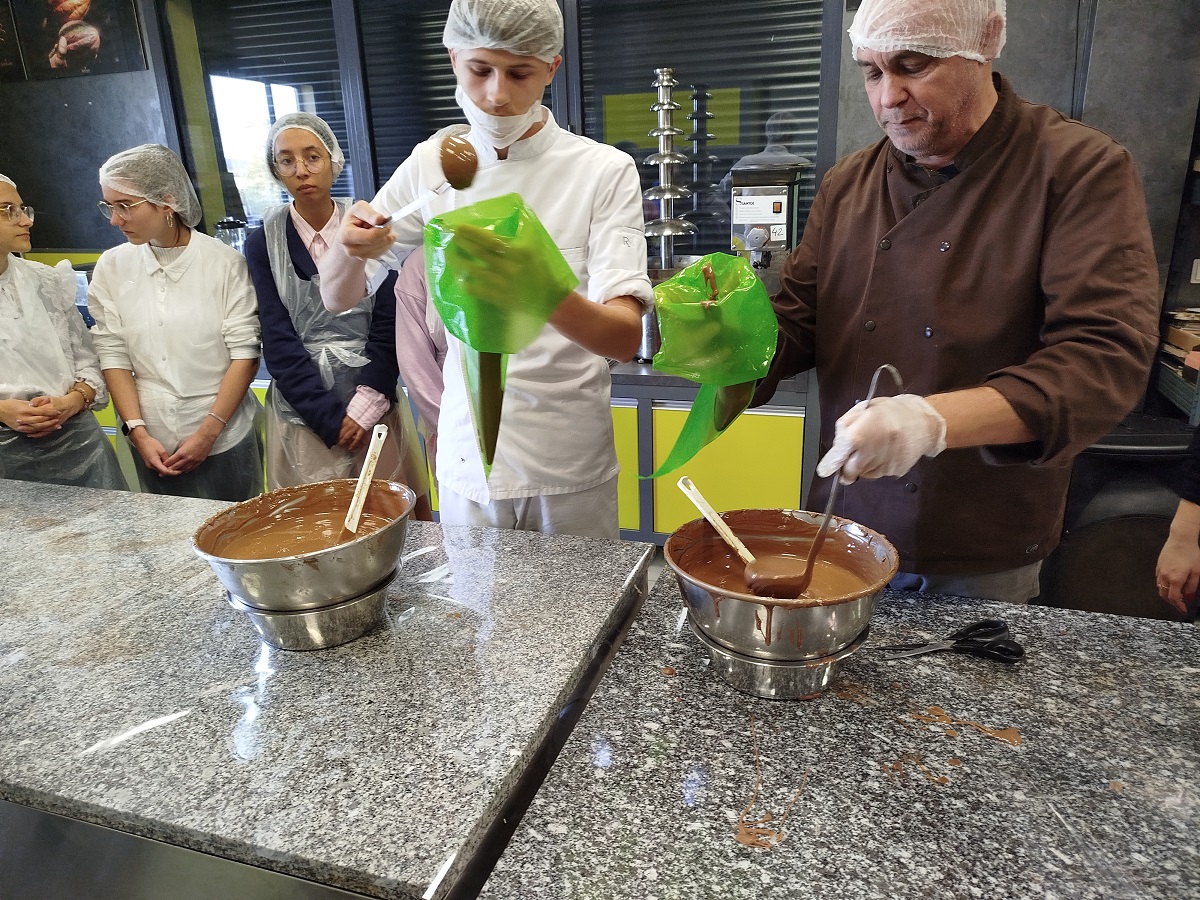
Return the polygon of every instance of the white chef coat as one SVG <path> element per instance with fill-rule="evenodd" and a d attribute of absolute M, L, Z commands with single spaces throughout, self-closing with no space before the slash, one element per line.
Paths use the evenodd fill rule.
<path fill-rule="evenodd" d="M 107 403 L 107 394 L 96 353 L 82 317 L 75 305 L 76 274 L 66 260 L 53 267 L 9 255 L 7 268 L 0 280 L 0 399 L 30 399 L 39 395 L 62 396 L 76 383 L 82 380 L 97 393 L 89 408 L 102 409 Z"/>
<path fill-rule="evenodd" d="M 490 478 L 485 479 L 467 399 L 461 344 L 449 335 L 444 372 L 445 385 L 438 425 L 437 472 L 439 482 L 476 502 L 582 491 L 612 478 L 618 471 L 610 407 L 611 382 L 606 359 L 585 350 L 547 324 L 531 345 L 508 359 L 505 391 L 496 455 Z M 421 244 L 424 223 L 440 213 L 508 193 L 518 193 L 538 217 L 581 282 L 576 290 L 594 303 L 629 294 L 649 308 L 654 298 L 647 274 L 640 181 L 632 158 L 619 150 L 560 129 L 547 108 L 545 126 L 534 135 L 509 147 L 507 160 L 499 160 L 493 147 L 468 132 L 481 164 L 470 188 L 460 191 L 449 190 L 429 202 L 420 213 L 397 222 L 393 228 L 401 251 Z M 440 143 L 447 132 L 464 133 L 466 126 L 451 126 L 416 147 L 371 202 L 377 210 L 394 211 L 442 180 Z"/>
<path fill-rule="evenodd" d="M 181 255 L 163 266 L 148 245 L 124 244 L 103 252 L 95 267 L 88 296 L 89 309 L 96 323 L 92 331 L 102 369 L 124 369 L 134 372 L 141 412 L 148 431 L 172 453 L 185 438 L 195 432 L 211 409 L 232 359 L 257 359 L 260 354 L 259 326 L 255 293 L 243 256 L 225 244 L 195 230 Z M 250 391 L 213 445 L 211 455 L 226 451 L 243 439 L 253 424 L 257 404 Z"/>

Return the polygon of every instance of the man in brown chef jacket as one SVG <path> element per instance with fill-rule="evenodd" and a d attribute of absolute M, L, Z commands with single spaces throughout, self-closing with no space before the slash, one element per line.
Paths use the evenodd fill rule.
<path fill-rule="evenodd" d="M 849 32 L 872 108 L 886 138 L 843 159 L 823 177 L 801 243 L 785 264 L 775 306 L 782 334 L 771 374 L 760 386 L 755 402 L 768 400 L 780 378 L 816 367 L 822 413 L 821 458 L 810 504 L 823 508 L 834 472 L 855 485 L 842 492 L 836 512 L 884 533 L 900 551 L 900 571 L 892 587 L 1023 602 L 1038 594 L 1038 568 L 1059 539 L 1072 459 L 1128 414 L 1143 392 L 1157 341 L 1158 282 L 1143 192 L 1130 154 L 1110 137 L 1046 107 L 1024 102 L 991 66 L 1005 40 L 1004 0 L 863 0 Z M 898 366 L 908 393 L 860 405 L 874 371 L 883 362 Z"/>

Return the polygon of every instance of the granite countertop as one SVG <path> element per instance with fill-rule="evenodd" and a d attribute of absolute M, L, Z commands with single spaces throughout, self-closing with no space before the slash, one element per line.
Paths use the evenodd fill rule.
<path fill-rule="evenodd" d="M 380 898 L 442 896 L 463 870 L 519 777 L 545 749 L 547 735 L 643 597 L 651 545 L 411 523 L 402 574 L 388 589 L 387 626 L 347 645 L 313 653 L 282 652 L 260 643 L 248 620 L 228 606 L 216 577 L 191 549 L 192 532 L 225 503 L 0 481 L 0 506 L 5 512 L 5 559 L 10 570 L 0 597 L 0 799 Z M 445 564 L 453 577 L 435 577 Z"/>
<path fill-rule="evenodd" d="M 682 618 L 678 591 L 669 570 L 660 580 L 480 895 L 488 900 L 760 898 L 1103 898 L 1180 900 L 1200 896 L 1200 636 L 1193 625 L 939 597 L 884 594 L 867 645 L 844 663 L 831 690 L 812 702 L 774 702 L 739 694 L 721 681 Z M 1028 651 L 1016 668 L 948 652 L 887 662 L 871 647 L 943 635 L 984 616 L 1005 618 Z M 761 849 L 738 842 L 739 824 L 745 838 L 757 827 Z"/>

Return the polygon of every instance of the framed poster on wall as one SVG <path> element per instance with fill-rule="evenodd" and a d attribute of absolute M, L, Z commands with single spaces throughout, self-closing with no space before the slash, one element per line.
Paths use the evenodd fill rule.
<path fill-rule="evenodd" d="M 27 77 L 33 80 L 140 70 L 147 68 L 133 0 L 11 0 L 15 14 L 16 28 Z"/>
<path fill-rule="evenodd" d="M 25 81 L 26 77 L 12 10 L 9 0 L 0 0 L 0 82 Z"/>

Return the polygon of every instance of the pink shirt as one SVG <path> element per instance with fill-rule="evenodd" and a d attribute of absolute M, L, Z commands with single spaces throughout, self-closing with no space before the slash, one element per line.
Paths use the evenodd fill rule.
<path fill-rule="evenodd" d="M 396 339 L 397 357 L 401 376 L 416 407 L 422 431 L 428 438 L 436 434 L 444 385 L 442 367 L 447 351 L 446 332 L 428 297 L 423 249 L 419 248 L 409 255 L 402 266 L 395 284 L 396 306 Z"/>
<path fill-rule="evenodd" d="M 294 202 L 290 207 L 290 216 L 299 236 L 315 263 L 319 264 L 329 247 L 334 245 L 340 223 L 336 205 L 330 218 L 318 232 L 297 212 Z M 370 430 L 390 409 L 391 403 L 386 396 L 368 386 L 359 385 L 347 406 L 346 415 L 365 430 Z"/>
<path fill-rule="evenodd" d="M 319 265 L 321 259 L 330 246 L 334 244 L 340 223 L 336 205 L 330 218 L 318 232 L 297 211 L 294 202 L 290 206 L 290 216 L 299 236 L 315 263 Z"/>

